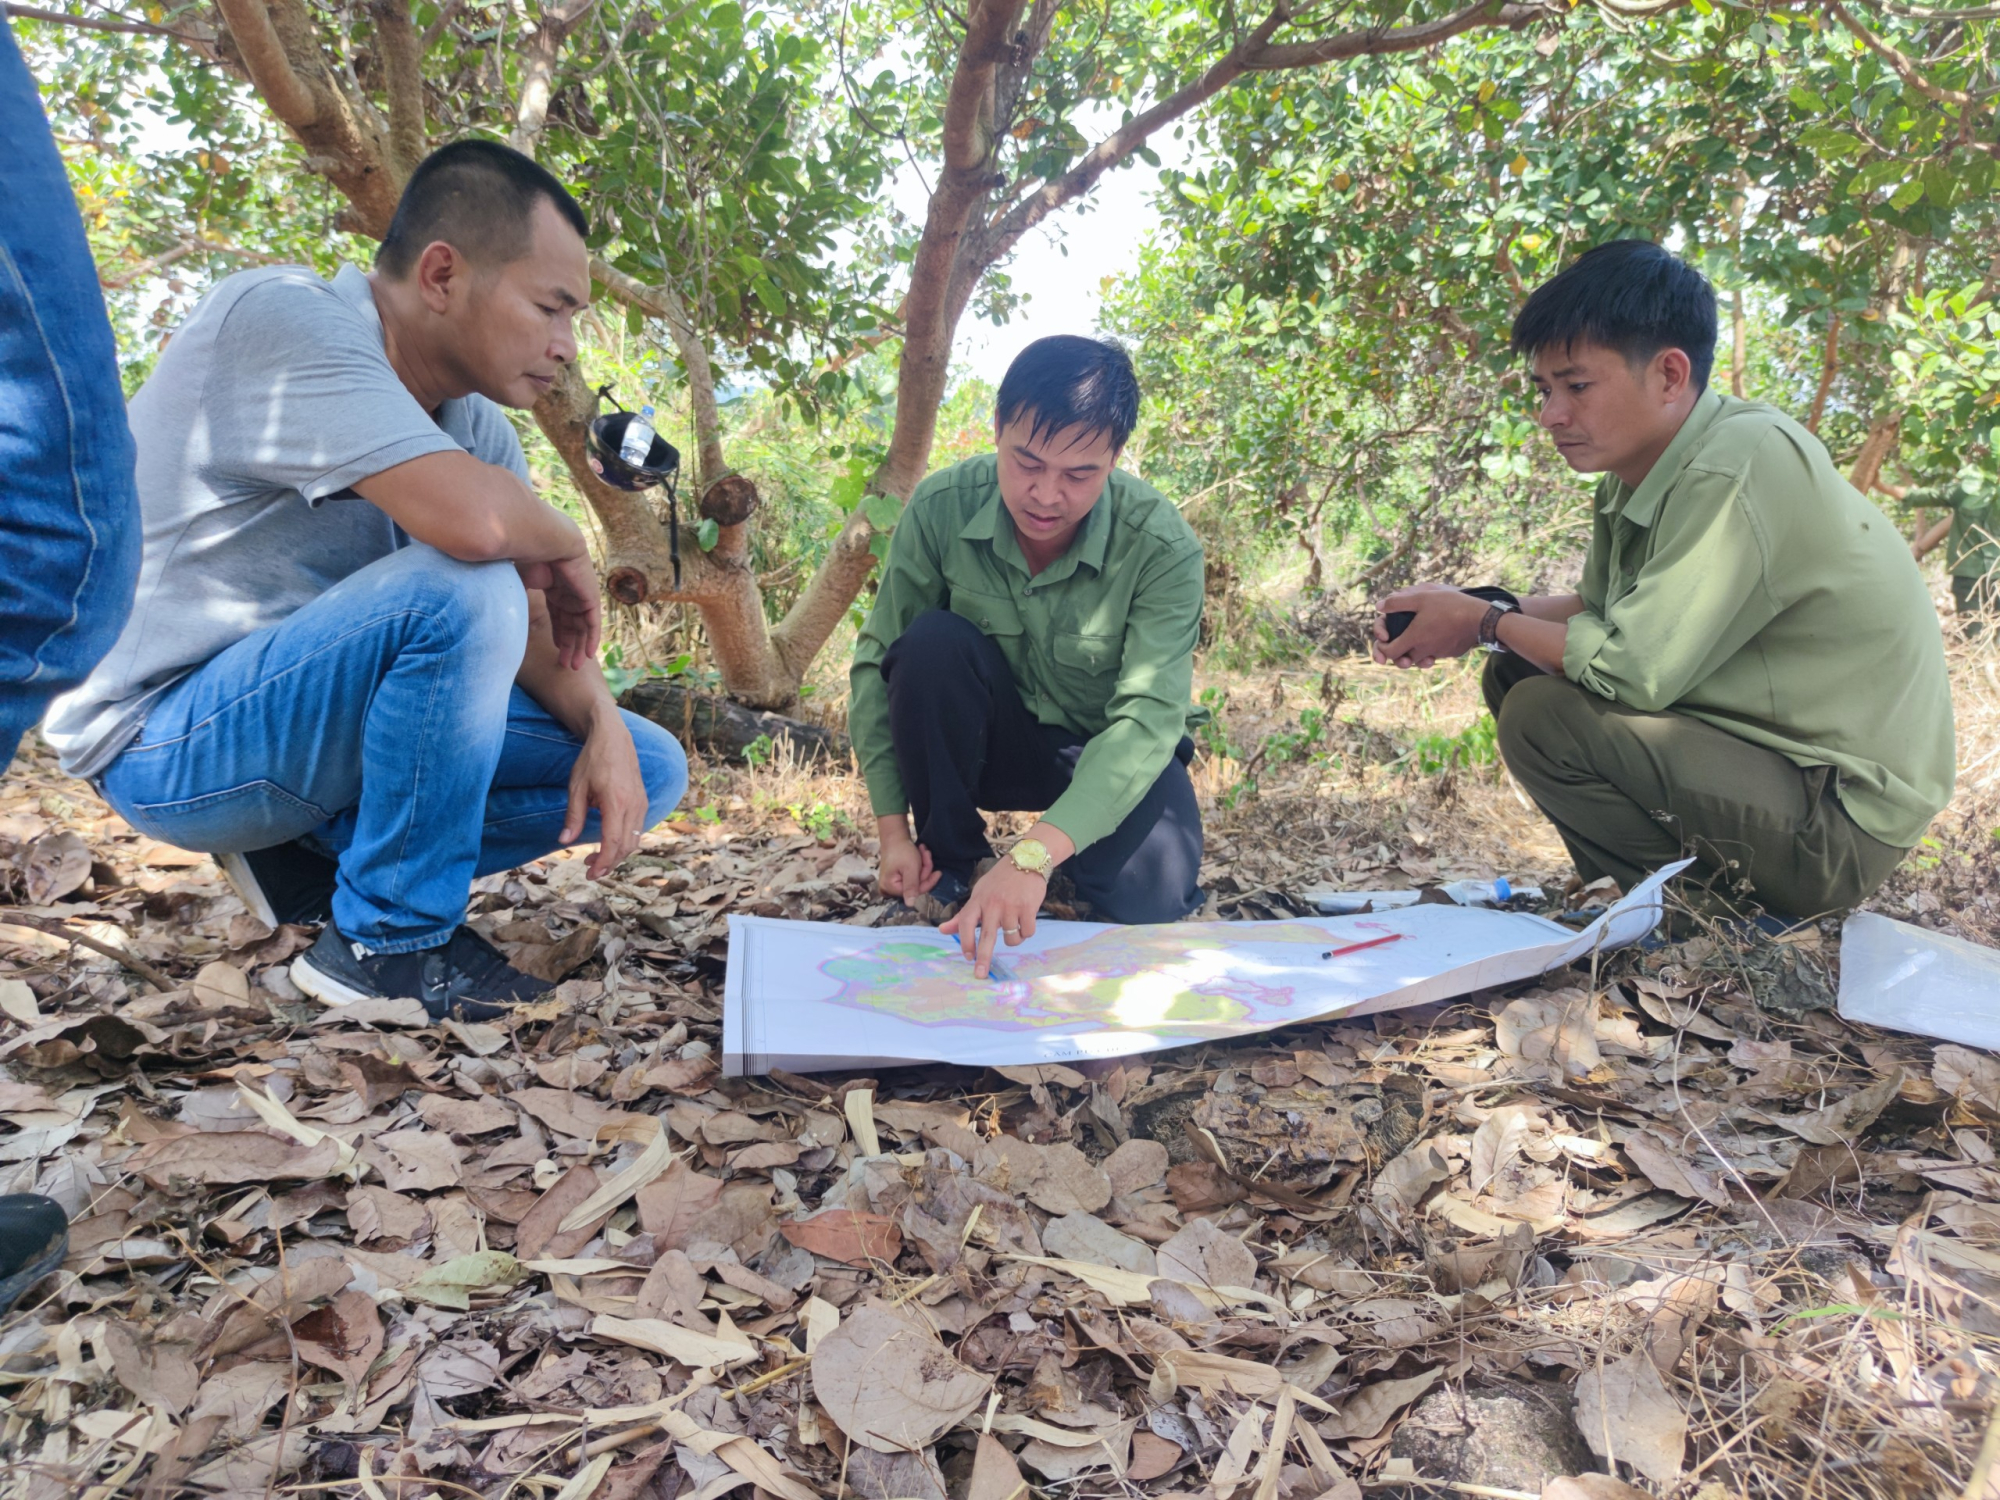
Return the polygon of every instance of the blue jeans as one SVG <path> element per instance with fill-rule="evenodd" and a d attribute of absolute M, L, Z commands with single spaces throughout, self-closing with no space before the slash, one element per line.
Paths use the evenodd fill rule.
<path fill-rule="evenodd" d="M 115 347 L 85 234 L 34 83 L 4 21 L 0 21 L 0 771 L 52 697 L 81 681 L 115 641 L 131 608 L 139 565 L 141 534 L 134 481 L 134 456 L 117 369 Z"/>
<path fill-rule="evenodd" d="M 382 952 L 408 952 L 442 943 L 464 917 L 470 882 L 556 850 L 580 740 L 513 684 L 528 638 L 526 592 L 510 563 L 463 563 L 416 543 L 352 574 L 279 624 L 232 645 L 176 684 L 154 705 L 138 738 L 106 769 L 99 786 L 107 801 L 137 830 L 180 847 L 215 852 L 249 851 L 304 837 L 339 860 L 332 915 L 342 935 Z M 650 721 L 626 714 L 649 796 L 648 827 L 671 812 L 687 786 L 686 759 L 675 737 Z M 598 813 L 592 810 L 581 840 L 599 841 Z"/>

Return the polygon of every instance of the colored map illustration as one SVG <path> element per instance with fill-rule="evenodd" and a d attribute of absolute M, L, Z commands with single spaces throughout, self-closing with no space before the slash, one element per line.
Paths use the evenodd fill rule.
<path fill-rule="evenodd" d="M 1295 1000 L 1296 967 L 1348 942 L 1377 938 L 1393 930 L 1381 923 L 1357 923 L 1351 937 L 1305 922 L 1257 923 L 1254 944 L 1245 945 L 1242 933 L 1209 923 L 1111 929 L 1037 952 L 1001 950 L 991 981 L 975 981 L 956 943 L 935 938 L 889 939 L 862 953 L 829 958 L 817 967 L 840 988 L 824 1001 L 927 1026 L 975 1026 L 1008 1032 L 1079 1026 L 1139 1030 L 1197 1039 L 1254 1025 L 1284 1025 Z M 1324 978 L 1339 978 L 1339 957 L 1326 962 Z M 1324 1008 L 1325 990 L 1318 987 L 1315 1014 Z"/>

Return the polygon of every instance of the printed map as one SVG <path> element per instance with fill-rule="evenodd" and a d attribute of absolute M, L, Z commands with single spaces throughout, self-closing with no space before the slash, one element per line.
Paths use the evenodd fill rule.
<path fill-rule="evenodd" d="M 1582 932 L 1529 913 L 1422 903 L 1377 913 L 1286 920 L 1131 927 L 1047 920 L 1020 946 L 1001 949 L 993 977 L 979 980 L 955 941 L 924 927 L 870 928 L 732 915 L 724 1005 L 723 1067 L 729 1076 L 942 1062 L 977 1066 L 1067 1062 L 1123 1056 L 1323 1019 L 1442 1000 L 1533 976 L 1604 946 L 1637 940 L 1659 920 L 1659 885 L 1669 866 Z"/>
<path fill-rule="evenodd" d="M 1342 958 L 1320 959 L 1337 939 L 1323 926 L 1299 922 L 1258 924 L 1252 945 L 1223 923 L 1109 929 L 1038 951 L 1002 952 L 992 983 L 971 983 L 958 945 L 916 933 L 904 940 L 888 939 L 869 951 L 830 959 L 818 967 L 839 986 L 826 1003 L 886 1014 L 919 1025 L 969 1025 L 1001 1030 L 1031 1030 L 1084 1024 L 1172 1033 L 1189 1041 L 1232 1034 L 1246 1023 L 1273 1027 L 1298 1017 L 1296 976 L 1286 970 L 1298 962 L 1324 963 L 1328 980 L 1341 978 Z M 1380 922 L 1352 926 L 1363 940 L 1392 932 Z"/>

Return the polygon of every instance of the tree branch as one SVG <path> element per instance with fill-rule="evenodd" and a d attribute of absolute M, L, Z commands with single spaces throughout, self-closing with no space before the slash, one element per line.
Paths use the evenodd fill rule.
<path fill-rule="evenodd" d="M 703 492 L 723 477 L 728 467 L 721 447 L 719 410 L 716 400 L 713 370 L 709 352 L 683 300 L 672 287 L 646 285 L 599 258 L 592 258 L 591 274 L 622 302 L 664 322 L 688 372 L 691 400 L 699 446 L 697 482 Z"/>
<path fill-rule="evenodd" d="M 217 7 L 227 24 L 250 81 L 281 121 L 295 131 L 304 131 L 318 122 L 321 105 L 316 89 L 294 69 L 264 0 L 216 0 Z"/>
<path fill-rule="evenodd" d="M 1965 91 L 1947 89 L 1930 81 L 1913 59 L 1879 36 L 1849 12 L 1841 0 L 1826 0 L 1826 10 L 1868 48 L 1889 63 L 1892 68 L 1906 83 L 1937 103 L 1968 107 L 1975 103 L 1973 96 Z"/>
<path fill-rule="evenodd" d="M 421 42 L 410 15 L 409 0 L 371 0 L 383 59 L 389 118 L 389 144 L 401 176 L 407 176 L 426 155 L 426 112 L 424 103 Z"/>
<path fill-rule="evenodd" d="M 1823 351 L 1822 368 L 1806 425 L 1808 431 L 1817 435 L 1840 364 L 1839 355 L 1839 338 L 1842 320 L 1838 311 L 1829 314 L 1829 322 Z"/>
<path fill-rule="evenodd" d="M 1877 0 L 1883 10 L 1903 18 L 1961 22 L 2000 18 L 2000 6 L 1982 6 L 1963 9 L 1930 9 L 1895 3 L 1895 0 Z"/>
<path fill-rule="evenodd" d="M 1246 65 L 1249 71 L 1281 71 L 1366 55 L 1381 55 L 1421 50 L 1471 30 L 1499 27 L 1518 29 L 1550 13 L 1540 4 L 1496 4 L 1491 0 L 1480 0 L 1444 18 L 1407 27 L 1371 27 L 1345 32 L 1310 42 L 1266 46 Z M 1685 0 L 1672 0 L 1676 6 Z"/>
<path fill-rule="evenodd" d="M 97 18 L 12 3 L 0 3 L 0 15 L 8 15 L 90 31 L 165 37 L 202 47 L 211 46 L 214 38 L 145 23 Z"/>
<path fill-rule="evenodd" d="M 1106 172 L 1129 157 L 1157 130 L 1185 116 L 1247 72 L 1289 71 L 1343 58 L 1421 50 L 1471 30 L 1498 27 L 1517 29 L 1546 14 L 1538 4 L 1495 4 L 1482 0 L 1436 21 L 1405 27 L 1370 27 L 1302 43 L 1272 45 L 1268 39 L 1290 18 L 1284 6 L 1274 7 L 1244 40 L 1193 82 L 1138 115 L 1093 147 L 1062 177 L 1031 194 L 994 225 L 987 247 L 991 261 L 1007 254 L 1024 234 L 1051 214 L 1090 192 Z"/>
<path fill-rule="evenodd" d="M 350 203 L 343 224 L 379 240 L 391 220 L 407 169 L 390 143 L 389 131 L 366 97 L 345 87 L 322 51 L 314 19 L 302 0 L 215 0 L 234 46 L 223 54 L 246 76 L 276 117 L 306 149 L 310 168 L 328 180 Z M 413 106 L 421 108 L 419 92 Z"/>
<path fill-rule="evenodd" d="M 165 252 L 148 258 L 114 275 L 100 274 L 100 286 L 107 290 L 123 289 L 198 252 L 228 255 L 261 264 L 289 264 L 290 258 L 245 249 L 230 243 L 192 234 Z"/>
<path fill-rule="evenodd" d="M 570 34 L 594 5 L 596 0 L 570 0 L 565 6 L 544 8 L 540 20 L 523 48 L 523 74 L 511 145 L 531 156 L 546 123 L 557 65 Z"/>

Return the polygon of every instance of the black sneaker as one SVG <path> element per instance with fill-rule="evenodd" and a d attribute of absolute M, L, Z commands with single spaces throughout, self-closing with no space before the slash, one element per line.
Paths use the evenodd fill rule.
<path fill-rule="evenodd" d="M 292 962 L 289 975 L 301 991 L 332 1007 L 367 998 L 416 998 L 432 1019 L 489 1020 L 502 1016 L 509 1006 L 545 995 L 554 987 L 512 968 L 492 945 L 462 924 L 445 945 L 409 953 L 379 954 L 344 937 L 330 922 L 311 949 Z"/>
<path fill-rule="evenodd" d="M 259 850 L 212 855 L 226 879 L 253 915 L 272 929 L 288 923 L 317 924 L 329 921 L 338 863 L 297 840 Z"/>
<path fill-rule="evenodd" d="M 0 1313 L 9 1312 L 22 1295 L 61 1264 L 68 1247 L 68 1217 L 59 1203 L 39 1194 L 23 1193 L 0 1196 Z"/>

